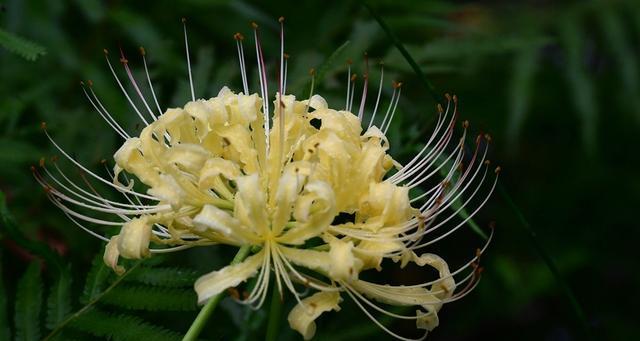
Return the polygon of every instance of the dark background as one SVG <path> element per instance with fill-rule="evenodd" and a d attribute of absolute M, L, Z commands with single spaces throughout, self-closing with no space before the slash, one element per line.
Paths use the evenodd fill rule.
<path fill-rule="evenodd" d="M 482 227 L 496 220 L 496 236 L 484 260 L 483 279 L 475 292 L 463 300 L 443 307 L 440 326 L 430 336 L 430 340 L 584 340 L 589 336 L 599 340 L 628 340 L 638 336 L 637 317 L 639 298 L 637 207 L 640 202 L 640 159 L 637 142 L 640 131 L 640 6 L 637 1 L 482 1 L 370 1 L 395 33 L 400 38 L 439 92 L 453 92 L 460 98 L 462 118 L 470 120 L 472 133 L 490 132 L 493 137 L 491 160 L 503 167 L 501 182 L 529 222 L 544 253 L 553 259 L 586 315 L 587 331 L 512 208 L 499 193 L 476 220 Z M 286 16 L 286 50 L 290 55 L 289 90 L 299 97 L 306 97 L 309 68 L 324 65 L 325 74 L 317 89 L 333 106 L 342 107 L 348 57 L 362 73 L 362 54 L 366 50 L 371 60 L 384 60 L 387 78 L 403 81 L 403 97 L 389 134 L 394 158 L 405 162 L 419 147 L 419 137 L 427 137 L 434 123 L 434 103 L 421 82 L 371 15 L 355 1 L 180 1 L 131 2 L 119 1 L 1 1 L 0 96 L 0 187 L 23 236 L 53 246 L 72 267 L 74 290 L 80 291 L 85 273 L 102 244 L 71 224 L 46 198 L 29 171 L 29 166 L 55 153 L 38 126 L 44 120 L 59 143 L 93 169 L 99 169 L 99 160 L 111 157 L 120 142 L 85 100 L 78 81 L 92 79 L 102 100 L 130 132 L 136 130 L 136 118 L 109 73 L 101 49 L 109 48 L 113 62 L 121 45 L 135 71 L 143 70 L 137 47 L 144 45 L 161 106 L 181 106 L 190 99 L 180 18 L 187 17 L 197 97 L 214 97 L 222 85 L 241 89 L 233 34 L 238 31 L 250 36 L 250 20 L 261 25 L 269 70 L 275 70 L 278 48 L 278 16 Z M 16 282 L 34 256 L 4 230 L 0 236 L 4 296 L 0 325 L 11 330 Z M 347 303 L 344 311 L 320 317 L 317 336 L 321 339 L 360 339 L 388 337 Z M 232 317 L 241 309 L 228 301 L 215 314 L 203 336 L 212 339 L 235 339 L 247 326 Z M 205 272 L 220 267 L 234 252 L 223 247 L 177 254 L 167 259 Z M 196 311 L 158 314 L 139 313 L 143 318 L 178 332 L 186 331 Z M 467 230 L 460 243 L 449 241 L 441 252 L 456 259 L 473 252 L 473 231 Z M 36 43 L 16 52 L 6 40 L 7 31 Z M 250 337 L 264 335 L 266 307 L 254 318 Z M 297 339 L 283 319 L 281 339 Z M 46 263 L 42 270 L 46 289 L 53 278 Z M 255 73 L 253 49 L 247 49 L 251 75 Z M 391 326 L 411 335 L 411 327 L 397 322 Z"/>

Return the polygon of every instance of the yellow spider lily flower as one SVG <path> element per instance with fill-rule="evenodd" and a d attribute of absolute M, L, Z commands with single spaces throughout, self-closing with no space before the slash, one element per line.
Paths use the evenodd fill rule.
<path fill-rule="evenodd" d="M 453 272 L 442 258 L 423 250 L 452 234 L 478 212 L 495 187 L 497 176 L 485 187 L 489 188 L 465 219 L 457 214 L 476 199 L 490 173 L 486 158 L 488 137 L 478 137 L 473 155 L 466 155 L 464 145 L 468 123 L 459 139 L 453 139 L 457 112 L 457 98 L 448 96 L 446 109 L 439 107 L 435 130 L 419 153 L 403 166 L 388 155 L 389 143 L 386 136 L 400 98 L 401 84 L 393 83 L 393 94 L 382 122 L 375 120 L 383 84 L 382 76 L 375 106 L 365 125 L 368 77 L 364 77 L 363 93 L 357 114 L 351 109 L 357 85 L 349 67 L 346 105 L 340 110 L 332 109 L 322 97 L 313 94 L 303 101 L 286 94 L 286 59 L 281 46 L 279 84 L 271 111 L 266 70 L 256 24 L 254 30 L 260 93 L 249 93 L 242 35 L 236 35 L 243 90 L 237 94 L 224 86 L 214 98 L 197 100 L 192 86 L 192 100 L 180 108 L 160 109 L 147 71 L 147 80 L 158 112 L 143 95 L 124 55 L 120 55 L 126 74 L 145 108 L 136 106 L 117 75 L 105 50 L 108 65 L 127 100 L 145 125 L 138 136 L 132 136 L 115 121 L 94 92 L 91 83 L 82 87 L 89 102 L 124 141 L 114 156 L 115 165 L 106 180 L 73 159 L 46 133 L 62 154 L 91 177 L 121 192 L 124 202 L 103 198 L 83 175 L 85 186 L 77 185 L 54 164 L 55 172 L 42 163 L 42 171 L 34 170 L 35 178 L 46 188 L 49 198 L 77 225 L 108 243 L 103 260 L 118 273 L 125 271 L 118 263 L 118 257 L 137 259 L 154 254 L 216 244 L 253 247 L 254 253 L 243 261 L 206 274 L 193 284 L 201 303 L 256 276 L 248 297 L 238 302 L 258 307 L 262 306 L 272 279 L 282 296 L 285 287 L 299 302 L 288 316 L 289 325 L 307 339 L 315 336 L 315 321 L 324 311 L 339 310 L 343 297 L 350 297 L 376 324 L 396 338 L 407 340 L 380 323 L 374 315 L 380 313 L 401 319 L 412 319 L 426 334 L 438 325 L 438 312 L 444 304 L 464 296 L 477 284 L 479 252 L 468 262 Z M 360 276 L 364 271 L 383 270 L 385 258 L 404 268 L 408 263 L 434 268 L 439 276 L 425 283 L 398 286 L 364 281 Z M 83 224 L 121 227 L 119 234 L 108 239 Z M 415 313 L 403 316 L 379 305 L 415 307 Z M 85 214 L 86 209 L 113 215 L 111 220 Z M 302 286 L 317 292 L 305 298 L 298 290 Z M 143 193 L 134 184 L 134 177 L 147 188 Z M 413 188 L 422 188 L 421 194 L 409 195 Z M 141 49 L 146 72 L 146 52 Z"/>

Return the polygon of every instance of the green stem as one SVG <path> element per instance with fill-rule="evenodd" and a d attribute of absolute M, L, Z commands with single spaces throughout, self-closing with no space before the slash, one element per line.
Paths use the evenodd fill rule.
<path fill-rule="evenodd" d="M 126 277 L 133 271 L 142 264 L 143 260 L 136 262 L 136 263 L 124 273 L 115 280 L 110 286 L 79 310 L 65 319 L 65 320 L 58 324 L 43 340 L 44 341 L 50 340 L 56 335 L 69 323 L 84 313 L 90 308 L 94 305 L 114 288 Z"/>
<path fill-rule="evenodd" d="M 185 341 L 191 341 L 196 340 L 204 327 L 208 319 L 224 296 L 224 293 L 221 293 L 211 298 L 210 298 L 200 311 L 182 340 Z M 240 248 L 232 261 L 229 265 L 234 265 L 240 263 L 249 255 L 251 248 L 248 244 Z"/>
<path fill-rule="evenodd" d="M 282 297 L 278 289 L 277 285 L 273 285 L 272 295 L 270 309 L 269 317 L 265 341 L 274 341 L 277 339 L 279 327 L 282 311 Z"/>
<path fill-rule="evenodd" d="M 511 208 L 520 224 L 523 227 L 527 234 L 531 243 L 538 254 L 543 260 L 567 298 L 575 313 L 584 331 L 585 335 L 588 339 L 592 339 L 588 322 L 584 313 L 572 290 L 564 279 L 552 258 L 546 251 L 538 239 L 536 233 L 532 228 L 518 207 L 514 202 L 502 184 L 500 182 L 497 186 L 502 197 Z"/>

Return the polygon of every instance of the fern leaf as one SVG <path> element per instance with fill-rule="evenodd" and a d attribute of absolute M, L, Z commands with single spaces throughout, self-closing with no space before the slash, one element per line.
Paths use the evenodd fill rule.
<path fill-rule="evenodd" d="M 158 326 L 149 323 L 135 316 L 123 314 L 113 315 L 94 309 L 76 318 L 70 325 L 74 329 L 82 331 L 101 338 L 110 338 L 125 341 L 138 341 L 143 340 L 166 341 L 180 340 L 181 336 L 174 332 Z"/>
<path fill-rule="evenodd" d="M 47 302 L 47 307 L 46 326 L 48 329 L 52 329 L 58 324 L 63 321 L 66 316 L 71 312 L 71 277 L 69 268 L 59 274 L 54 284 L 51 288 Z"/>
<path fill-rule="evenodd" d="M 87 277 L 84 288 L 82 297 L 81 298 L 81 302 L 85 304 L 92 300 L 102 292 L 104 288 L 108 278 L 111 274 L 111 270 L 105 265 L 101 254 L 98 254 L 94 259 L 90 270 Z"/>
<path fill-rule="evenodd" d="M 102 298 L 101 302 L 105 304 L 122 307 L 127 309 L 155 311 L 190 311 L 196 309 L 197 298 L 195 292 L 191 289 L 164 288 L 160 287 L 142 286 L 122 286 L 122 285 L 112 290 Z"/>
<path fill-rule="evenodd" d="M 16 334 L 16 340 L 22 340 L 35 341 L 40 339 L 40 315 L 42 303 L 42 283 L 40 273 L 40 263 L 35 261 L 30 264 L 25 273 L 20 280 L 17 287 L 16 298 L 15 318 Z"/>
<path fill-rule="evenodd" d="M 46 49 L 43 47 L 33 42 L 14 34 L 1 29 L 0 30 L 0 45 L 9 51 L 18 55 L 29 61 L 35 61 L 38 57 L 46 54 Z"/>
<path fill-rule="evenodd" d="M 195 270 L 175 267 L 160 267 L 156 268 L 142 267 L 129 274 L 125 280 L 126 281 L 130 281 L 142 283 L 154 286 L 175 287 L 183 287 L 192 286 L 195 281 L 199 276 Z"/>

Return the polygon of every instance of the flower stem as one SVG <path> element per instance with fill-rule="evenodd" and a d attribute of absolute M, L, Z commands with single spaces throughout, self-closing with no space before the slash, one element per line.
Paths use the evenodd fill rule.
<path fill-rule="evenodd" d="M 182 340 L 185 341 L 191 341 L 196 340 L 206 323 L 206 322 L 224 296 L 224 293 L 221 293 L 211 298 L 210 298 L 200 311 Z M 233 265 L 241 262 L 250 254 L 251 247 L 247 245 L 240 248 L 230 264 Z"/>
<path fill-rule="evenodd" d="M 268 341 L 274 341 L 277 339 L 282 310 L 282 297 L 276 285 L 274 285 L 272 291 L 272 295 L 268 322 L 266 335 L 265 340 Z"/>

